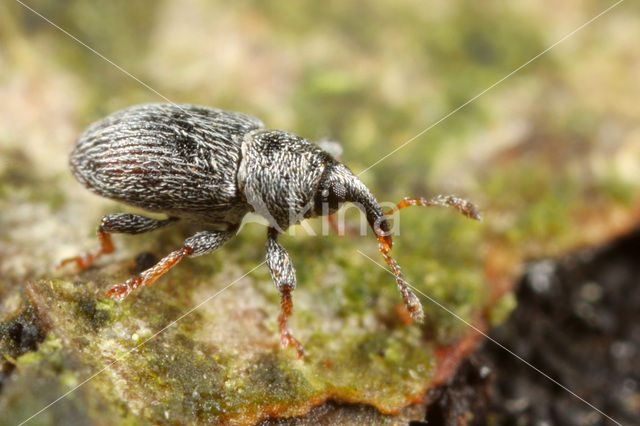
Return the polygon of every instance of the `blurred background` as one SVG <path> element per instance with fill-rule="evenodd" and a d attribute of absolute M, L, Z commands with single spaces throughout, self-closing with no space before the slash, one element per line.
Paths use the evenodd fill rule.
<path fill-rule="evenodd" d="M 32 1 L 27 4 L 163 95 L 154 93 L 16 2 L 4 2 L 2 17 L 2 147 L 13 146 L 16 139 L 29 146 L 25 151 L 56 152 L 57 158 L 45 154 L 51 173 L 65 171 L 65 156 L 78 132 L 95 119 L 132 104 L 170 100 L 243 111 L 261 117 L 269 127 L 292 130 L 311 139 L 331 138 L 345 145 L 344 161 L 358 172 L 484 90 L 614 2 L 593 1 L 521 2 L 517 5 L 491 1 L 480 4 L 471 1 L 378 3 L 358 2 L 272 2 L 265 4 L 243 1 L 232 4 L 191 0 L 184 2 L 134 2 Z M 587 159 L 600 142 L 616 155 L 620 146 L 636 139 L 638 56 L 633 42 L 637 39 L 637 4 L 625 1 L 601 19 L 585 28 L 367 173 L 366 179 L 386 197 L 453 190 L 496 174 L 490 161 L 526 150 L 530 164 L 552 148 L 557 164 L 566 159 Z M 615 170 L 604 170 L 610 155 L 598 162 L 582 161 L 582 170 L 572 170 L 573 178 L 610 173 L 610 180 L 635 181 L 637 168 L 623 162 Z"/>
<path fill-rule="evenodd" d="M 94 243 L 93 232 L 100 216 L 123 208 L 90 194 L 71 178 L 66 159 L 77 136 L 89 123 L 117 110 L 137 103 L 160 102 L 191 103 L 244 112 L 261 118 L 268 128 L 289 130 L 312 140 L 330 139 L 342 143 L 344 161 L 383 201 L 399 201 L 402 197 L 455 193 L 478 204 L 486 221 L 481 225 L 459 219 L 453 212 L 434 210 L 404 210 L 395 253 L 410 280 L 470 320 L 481 309 L 492 324 L 502 322 L 515 305 L 512 290 L 526 260 L 559 257 L 574 249 L 597 246 L 636 227 L 640 217 L 640 49 L 640 4 L 629 0 L 621 3 L 493 88 L 495 83 L 615 3 L 601 0 L 525 1 L 327 1 L 323 2 L 130 1 L 24 1 L 42 17 L 13 0 L 0 3 L 0 275 L 0 319 L 12 317 L 22 305 L 24 280 L 48 277 L 54 262 Z M 366 282 L 346 289 L 349 309 L 359 309 L 359 299 L 386 294 L 393 300 L 395 289 L 388 277 L 354 251 L 358 247 L 377 259 L 374 238 L 308 237 L 304 235 L 282 239 L 296 260 L 299 283 L 309 283 L 334 263 L 346 280 L 376 282 L 375 296 L 369 296 Z M 252 224 L 228 250 L 240 252 L 224 259 L 247 269 L 262 257 L 263 229 Z M 448 344 L 465 334 L 466 327 L 436 307 L 425 305 L 431 335 Z M 369 167 L 428 128 L 426 132 L 374 166 Z M 208 260 L 216 267 L 224 263 L 218 253 Z"/>

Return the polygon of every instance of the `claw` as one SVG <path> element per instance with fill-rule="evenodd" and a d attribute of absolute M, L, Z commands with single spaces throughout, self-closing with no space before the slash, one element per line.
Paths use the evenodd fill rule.
<path fill-rule="evenodd" d="M 92 263 L 88 254 L 84 256 L 80 256 L 68 258 L 62 260 L 56 264 L 56 269 L 60 269 L 67 265 L 71 263 L 75 263 L 78 270 L 82 270 L 88 267 Z"/>
<path fill-rule="evenodd" d="M 144 271 L 140 276 L 128 279 L 124 284 L 116 284 L 105 293 L 107 297 L 121 301 L 128 296 L 131 292 L 140 287 L 150 285 L 158 279 L 162 275 L 170 269 L 184 257 L 191 253 L 192 248 L 184 247 L 171 253 L 167 256 L 159 261 L 156 265 Z"/>
<path fill-rule="evenodd" d="M 105 294 L 109 298 L 121 301 L 128 296 L 128 294 L 133 290 L 126 284 L 116 284 L 109 289 Z"/>
<path fill-rule="evenodd" d="M 288 327 L 288 319 L 291 315 L 293 306 L 291 298 L 291 288 L 285 288 L 281 290 L 281 313 L 279 317 L 279 324 L 281 339 L 281 344 L 284 350 L 285 349 L 290 346 L 295 348 L 297 352 L 297 359 L 299 360 L 303 358 L 304 354 L 304 350 L 302 345 L 298 340 L 294 338 Z"/>
<path fill-rule="evenodd" d="M 297 359 L 299 360 L 303 358 L 304 354 L 304 349 L 302 345 L 291 333 L 288 329 L 284 330 L 281 330 L 281 344 L 284 350 L 288 347 L 294 347 L 297 352 Z"/>
<path fill-rule="evenodd" d="M 121 301 L 125 298 L 134 290 L 141 286 L 146 284 L 143 276 L 129 279 L 123 284 L 118 284 L 114 285 L 111 289 L 106 292 L 107 297 Z"/>
<path fill-rule="evenodd" d="M 114 250 L 110 235 L 106 232 L 99 229 L 98 232 L 98 238 L 101 244 L 100 248 L 80 256 L 64 259 L 57 264 L 55 268 L 59 269 L 70 263 L 75 262 L 78 270 L 84 270 L 102 256 L 102 255 L 112 253 Z"/>

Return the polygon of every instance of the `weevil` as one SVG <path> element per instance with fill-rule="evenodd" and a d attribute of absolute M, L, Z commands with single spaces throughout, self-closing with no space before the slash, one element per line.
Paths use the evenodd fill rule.
<path fill-rule="evenodd" d="M 405 281 L 397 262 L 389 255 L 392 245 L 388 216 L 407 206 L 447 205 L 453 207 L 468 217 L 480 219 L 477 209 L 469 202 L 453 196 L 438 196 L 431 199 L 407 198 L 386 214 L 371 192 L 346 166 L 315 144 L 297 135 L 282 130 L 268 130 L 259 119 L 242 113 L 185 104 L 144 104 L 118 111 L 89 126 L 78 139 L 70 156 L 70 169 L 80 183 L 96 194 L 152 212 L 163 213 L 168 217 L 161 220 L 128 213 L 108 214 L 102 218 L 97 230 L 100 247 L 81 256 L 63 260 L 59 266 L 74 262 L 79 270 L 86 268 L 103 255 L 114 252 L 111 233 L 139 234 L 153 231 L 181 220 L 197 223 L 204 229 L 185 240 L 182 247 L 170 253 L 155 265 L 123 283 L 112 286 L 105 295 L 120 301 L 137 288 L 150 285 L 185 257 L 199 256 L 217 250 L 237 232 L 244 216 L 251 211 L 267 218 L 266 262 L 281 298 L 281 311 L 278 321 L 282 347 L 295 347 L 299 358 L 303 356 L 303 347 L 293 336 L 288 325 L 293 306 L 291 293 L 296 287 L 295 269 L 288 253 L 278 241 L 278 235 L 304 219 L 333 214 L 346 202 L 355 203 L 363 212 L 378 241 L 379 250 L 392 271 L 406 308 L 414 320 L 421 321 L 424 314 L 420 302 Z"/>

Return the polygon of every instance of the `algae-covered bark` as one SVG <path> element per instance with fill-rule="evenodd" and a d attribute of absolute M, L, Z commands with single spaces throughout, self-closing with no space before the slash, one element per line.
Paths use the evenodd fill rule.
<path fill-rule="evenodd" d="M 263 260 L 264 228 L 250 223 L 218 253 L 184 261 L 151 287 L 138 290 L 120 304 L 105 298 L 104 291 L 177 247 L 195 230 L 178 226 L 142 236 L 114 236 L 117 251 L 82 273 L 54 270 L 55 262 L 96 245 L 94 229 L 102 215 L 127 209 L 87 193 L 69 175 L 65 159 L 74 139 L 89 122 L 126 105 L 160 99 L 16 4 L 0 6 L 0 136 L 0 347 L 2 358 L 0 423 L 16 424 L 37 413 L 29 422 L 40 424 L 121 424 L 222 422 L 253 423 L 262 419 L 302 415 L 326 401 L 367 404 L 388 415 L 420 399 L 429 387 L 446 381 L 460 362 L 483 339 L 459 318 L 482 330 L 504 320 L 514 305 L 510 288 L 524 259 L 562 254 L 571 248 L 597 244 L 636 225 L 640 218 L 637 83 L 631 64 L 638 64 L 636 6 L 627 2 L 553 51 L 360 176 L 381 201 L 454 192 L 479 204 L 486 221 L 477 224 L 447 210 L 402 210 L 393 251 L 409 282 L 424 294 L 425 324 L 409 324 L 392 277 L 357 251 L 381 262 L 373 236 L 311 235 L 301 227 L 281 239 L 296 264 L 298 279 L 291 328 L 307 350 L 303 362 L 279 346 L 277 323 L 279 299 Z M 178 6 L 172 2 L 148 2 L 148 8 L 117 1 L 98 14 L 77 1 L 62 9 L 36 0 L 32 5 L 175 101 L 198 103 L 255 114 L 271 127 L 290 130 L 314 140 L 329 136 L 344 143 L 343 160 L 358 173 L 600 11 L 570 8 L 557 15 L 554 5 L 536 2 L 506 9 L 498 2 L 452 2 L 428 9 L 408 1 L 393 7 L 361 2 L 238 4 L 233 6 L 194 0 Z M 353 227 L 361 218 L 353 208 L 345 214 Z M 369 418 L 393 423 L 394 417 L 382 415 Z M 458 319 L 429 300 L 427 296 L 457 314 Z M 316 221 L 311 226 L 320 235 L 323 226 Z"/>

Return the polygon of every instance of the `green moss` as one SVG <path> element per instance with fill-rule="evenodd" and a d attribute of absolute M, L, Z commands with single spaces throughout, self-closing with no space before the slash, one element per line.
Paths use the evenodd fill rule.
<path fill-rule="evenodd" d="M 27 352 L 27 353 L 19 358 L 19 360 L 20 364 L 25 366 L 34 363 L 39 362 L 42 358 L 42 354 L 38 352 Z"/>
<path fill-rule="evenodd" d="M 106 309 L 98 309 L 96 299 L 89 297 L 82 297 L 76 301 L 76 311 L 79 315 L 83 316 L 93 329 L 96 330 L 109 323 L 110 319 L 109 311 Z M 103 302 L 101 306 L 106 306 Z"/>
<path fill-rule="evenodd" d="M 106 404 L 112 404 L 121 397 L 107 392 L 120 380 L 126 380 L 128 405 L 134 399 L 147 408 L 149 401 L 162 401 L 163 410 L 150 406 L 143 411 L 148 418 L 161 421 L 167 410 L 171 418 L 193 417 L 203 422 L 224 418 L 236 418 L 275 409 L 284 412 L 326 395 L 335 395 L 337 399 L 378 401 L 384 407 L 402 404 L 403 395 L 417 395 L 425 388 L 425 378 L 433 364 L 432 355 L 419 344 L 421 337 L 420 329 L 392 323 L 383 328 L 368 329 L 356 324 L 338 333 L 315 332 L 305 342 L 308 354 L 303 363 L 298 362 L 287 352 L 276 347 L 261 354 L 236 356 L 233 347 L 226 347 L 224 340 L 217 341 L 214 335 L 208 344 L 193 341 L 193 333 L 206 326 L 206 315 L 191 315 L 188 321 L 181 321 L 147 342 L 143 343 L 153 332 L 167 326 L 173 316 L 165 294 L 171 289 L 157 288 L 139 292 L 139 297 L 117 304 L 100 300 L 96 302 L 87 295 L 94 294 L 94 284 L 75 285 L 68 281 L 59 280 L 33 284 L 31 291 L 35 304 L 53 318 L 52 335 L 37 351 L 21 357 L 18 363 L 25 367 L 51 368 L 55 362 L 61 389 L 72 386 L 82 379 L 74 373 L 79 367 L 61 362 L 60 352 L 71 351 L 74 362 L 91 366 L 86 374 L 101 365 L 108 365 L 108 373 L 101 374 L 92 385 L 101 390 L 92 397 Z M 312 328 L 317 318 L 304 306 L 301 310 L 302 323 Z M 363 297 L 349 303 L 368 305 L 363 283 L 358 290 Z M 342 310 L 327 297 L 323 306 L 330 310 Z M 368 308 L 361 308 L 356 312 L 344 312 L 346 316 L 363 315 Z M 70 396 L 72 406 L 81 395 Z M 188 304 L 188 300 L 178 299 L 172 303 Z M 373 371 L 368 379 L 362 382 L 363 378 Z"/>

